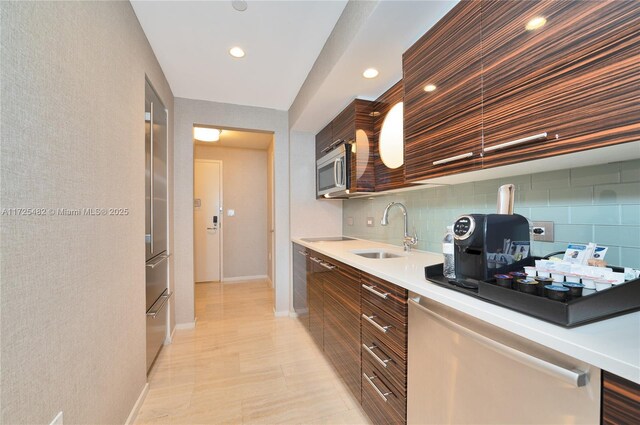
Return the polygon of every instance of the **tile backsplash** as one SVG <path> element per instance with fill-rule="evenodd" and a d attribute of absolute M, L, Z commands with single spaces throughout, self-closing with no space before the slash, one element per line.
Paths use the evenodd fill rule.
<path fill-rule="evenodd" d="M 467 213 L 495 213 L 498 187 L 503 184 L 511 183 L 516 186 L 515 213 L 523 215 L 533 221 L 554 221 L 555 242 L 533 242 L 533 255 L 544 255 L 554 251 L 564 250 L 569 242 L 593 242 L 610 247 L 605 260 L 610 264 L 640 268 L 640 160 L 615 163 L 446 186 L 435 187 L 373 197 L 347 200 L 343 202 L 343 227 L 345 235 L 402 245 L 403 223 L 402 214 L 399 209 L 391 209 L 388 226 L 380 226 L 383 210 L 390 201 L 403 202 L 408 210 L 410 232 L 415 228 L 419 238 L 418 249 L 441 253 L 441 241 L 447 228 L 459 215 Z M 374 227 L 368 227 L 366 223 L 367 217 L 374 217 Z"/>

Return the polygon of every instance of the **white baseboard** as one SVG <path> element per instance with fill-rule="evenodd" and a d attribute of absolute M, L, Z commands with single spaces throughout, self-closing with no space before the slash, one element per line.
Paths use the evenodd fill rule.
<path fill-rule="evenodd" d="M 126 420 L 125 425 L 130 425 L 134 423 L 138 413 L 148 393 L 149 389 L 149 383 L 147 382 L 144 386 L 140 394 L 129 415 Z"/>
<path fill-rule="evenodd" d="M 251 276 L 247 276 L 231 277 L 223 278 L 222 282 L 225 283 L 237 282 L 241 281 L 256 280 L 268 279 L 268 275 L 249 275 Z"/>
<path fill-rule="evenodd" d="M 176 329 L 183 330 L 189 329 L 193 329 L 196 327 L 196 323 L 197 319 L 192 322 L 183 323 L 175 324 L 174 333 Z"/>
<path fill-rule="evenodd" d="M 289 311 L 276 311 L 274 306 L 273 312 L 274 310 L 274 316 L 277 317 L 289 317 L 290 313 Z"/>

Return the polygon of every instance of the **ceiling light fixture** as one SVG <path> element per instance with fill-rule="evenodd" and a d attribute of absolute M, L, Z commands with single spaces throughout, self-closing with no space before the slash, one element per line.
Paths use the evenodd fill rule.
<path fill-rule="evenodd" d="M 379 74 L 378 70 L 377 70 L 374 68 L 368 68 L 362 74 L 364 78 L 371 79 L 377 77 Z"/>
<path fill-rule="evenodd" d="M 424 91 L 427 92 L 431 92 L 435 91 L 437 87 L 433 84 L 428 84 L 424 86 Z"/>
<path fill-rule="evenodd" d="M 547 22 L 546 18 L 545 18 L 541 16 L 537 16 L 528 21 L 529 22 L 525 25 L 526 30 L 530 31 L 538 29 L 544 26 Z"/>
<path fill-rule="evenodd" d="M 246 10 L 247 8 L 247 2 L 243 0 L 234 0 L 230 3 L 232 3 L 232 7 L 236 10 L 242 12 Z"/>
<path fill-rule="evenodd" d="M 223 132 L 219 129 L 210 128 L 204 127 L 194 127 L 194 138 L 199 141 L 206 142 L 215 142 L 219 141 L 221 132 Z"/>
<path fill-rule="evenodd" d="M 229 52 L 230 55 L 236 58 L 241 58 L 245 56 L 245 53 L 243 49 L 239 47 L 235 46 L 230 49 Z"/>

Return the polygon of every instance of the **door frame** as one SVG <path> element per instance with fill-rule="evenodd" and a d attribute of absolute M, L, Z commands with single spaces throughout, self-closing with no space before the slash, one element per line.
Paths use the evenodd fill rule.
<path fill-rule="evenodd" d="M 224 279 L 223 260 L 223 237 L 224 233 L 223 226 L 224 207 L 223 162 L 222 160 L 198 159 L 194 158 L 194 168 L 193 181 L 194 193 L 195 191 L 195 166 L 196 162 L 205 163 L 217 163 L 219 164 L 220 200 L 219 223 L 218 221 L 220 235 L 219 258 L 220 279 L 219 282 L 222 283 Z M 193 220 L 193 241 L 194 259 L 195 257 L 195 220 Z M 195 278 L 195 260 L 193 264 Z M 195 201 L 195 192 L 192 197 Z M 194 285 L 197 283 L 194 278 Z"/>

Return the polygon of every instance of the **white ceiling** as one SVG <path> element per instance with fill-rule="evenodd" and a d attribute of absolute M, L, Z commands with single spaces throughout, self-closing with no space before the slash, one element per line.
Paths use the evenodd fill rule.
<path fill-rule="evenodd" d="M 250 131 L 223 129 L 220 135 L 220 140 L 217 142 L 204 142 L 196 140 L 196 144 L 203 146 L 237 148 L 266 150 L 268 149 L 273 139 L 273 133 L 268 132 Z M 202 127 L 214 127 L 208 125 Z"/>
<path fill-rule="evenodd" d="M 179 97 L 288 110 L 346 4 L 346 0 L 328 1 L 248 1 L 248 9 L 242 13 L 233 9 L 230 1 L 131 1 L 132 5 L 175 96 Z M 234 59 L 227 51 L 234 46 L 241 46 L 247 54 L 244 58 Z"/>
<path fill-rule="evenodd" d="M 457 1 L 381 1 L 350 44 L 346 51 L 340 58 L 295 123 L 289 123 L 294 130 L 317 133 L 323 127 L 356 97 L 363 99 L 374 100 L 402 78 L 402 54 L 418 39 L 450 10 L 454 7 Z M 371 66 L 379 70 L 379 77 L 370 80 L 362 78 L 362 72 Z"/>

